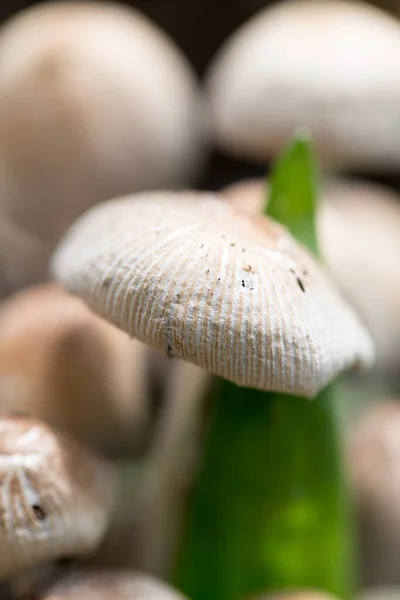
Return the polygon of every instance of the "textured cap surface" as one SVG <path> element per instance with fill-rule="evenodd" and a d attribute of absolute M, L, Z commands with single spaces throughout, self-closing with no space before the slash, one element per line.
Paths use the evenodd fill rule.
<path fill-rule="evenodd" d="M 53 432 L 49 427 L 34 419 L 16 416 L 4 417 L 0 418 L 0 486 L 1 490 L 0 533 L 0 578 L 6 578 L 23 569 L 36 564 L 87 553 L 95 549 L 107 526 L 111 500 L 111 484 L 106 466 L 69 437 Z"/>
<path fill-rule="evenodd" d="M 310 254 L 298 244 L 284 228 L 266 217 L 247 218 L 211 194 L 158 192 L 138 195 L 110 202 L 91 210 L 76 223 L 55 255 L 53 269 L 56 276 L 70 291 L 83 297 L 95 311 L 139 339 L 170 354 L 187 360 L 241 385 L 312 396 L 344 369 L 371 362 L 373 351 L 369 336 Z"/>
<path fill-rule="evenodd" d="M 73 574 L 57 583 L 41 596 L 39 600 L 184 600 L 184 596 L 167 585 L 148 576 L 126 571 L 118 572 L 103 572 L 81 573 Z"/>
<path fill-rule="evenodd" d="M 400 70 L 400 28 L 396 19 L 365 3 L 336 0 L 295 0 L 277 4 L 258 13 L 227 40 L 211 64 L 207 80 L 208 95 L 213 133 L 218 144 L 228 153 L 264 163 L 276 155 L 300 125 L 310 128 L 315 138 L 319 158 L 327 165 L 335 167 L 388 170 L 399 167 L 400 159 L 399 83 L 392 74 Z"/>
<path fill-rule="evenodd" d="M 339 287 L 355 307 L 371 332 L 376 346 L 376 367 L 385 376 L 390 374 L 398 378 L 400 354 L 400 272 L 398 261 L 400 254 L 400 197 L 394 191 L 379 185 L 358 181 L 347 181 L 343 179 L 327 180 L 321 190 L 321 202 L 318 218 L 318 230 L 322 255 Z M 223 194 L 236 209 L 250 216 L 259 214 L 265 201 L 265 181 L 258 179 L 241 181 L 224 189 Z"/>

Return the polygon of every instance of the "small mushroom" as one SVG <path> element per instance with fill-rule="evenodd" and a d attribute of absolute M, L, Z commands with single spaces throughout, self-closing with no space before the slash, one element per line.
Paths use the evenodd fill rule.
<path fill-rule="evenodd" d="M 369 335 L 309 253 L 298 244 L 284 228 L 266 217 L 245 218 L 217 196 L 205 193 L 185 192 L 180 193 L 152 192 L 110 201 L 90 210 L 72 227 L 54 256 L 53 273 L 68 290 L 82 297 L 93 310 L 140 340 L 168 354 L 184 359 L 241 385 L 308 396 L 314 395 L 344 369 L 370 364 L 373 358 L 373 349 Z"/>
<path fill-rule="evenodd" d="M 400 165 L 400 129 L 399 108 L 400 88 L 393 74 L 400 69 L 400 25 L 396 19 L 383 11 L 366 3 L 335 0 L 295 0 L 275 4 L 262 10 L 229 37 L 211 63 L 206 82 L 212 130 L 216 143 L 227 154 L 264 164 L 273 158 L 290 138 L 296 128 L 304 126 L 310 129 L 315 139 L 318 155 L 325 166 L 337 169 L 379 171 L 396 171 Z"/>
<path fill-rule="evenodd" d="M 338 180 L 325 181 L 322 191 L 322 200 L 318 220 L 319 237 L 323 256 L 335 280 L 345 295 L 354 305 L 371 332 L 376 346 L 376 371 L 395 380 L 399 380 L 398 367 L 400 359 L 400 320 L 399 316 L 400 276 L 398 261 L 400 254 L 400 200 L 398 194 L 383 186 L 359 181 Z M 266 199 L 264 181 L 255 179 L 237 183 L 223 190 L 223 194 L 236 209 L 252 216 L 257 215 Z"/>
<path fill-rule="evenodd" d="M 138 11 L 113 2 L 50 2 L 37 5 L 20 13 L 3 26 L 0 33 L 0 202 L 8 218 L 49 244 L 55 243 L 77 216 L 94 203 L 122 193 L 165 185 L 178 186 L 191 180 L 197 170 L 203 151 L 203 121 L 198 89 L 193 72 L 183 56 L 166 35 Z"/>
<path fill-rule="evenodd" d="M 0 412 L 21 412 L 43 420 L 53 426 L 64 429 L 86 442 L 108 453 L 130 453 L 142 442 L 147 422 L 147 393 L 146 370 L 147 348 L 93 314 L 79 299 L 73 298 L 56 285 L 49 284 L 30 289 L 12 297 L 0 306 Z"/>
<path fill-rule="evenodd" d="M 165 583 L 148 576 L 128 571 L 97 571 L 84 573 L 76 572 L 57 582 L 42 594 L 38 600 L 185 600 L 185 597 Z"/>
<path fill-rule="evenodd" d="M 398 399 L 383 400 L 367 409 L 349 431 L 347 447 L 347 462 L 356 501 L 360 544 L 361 578 L 364 585 L 400 584 L 400 403 Z"/>
<path fill-rule="evenodd" d="M 2 416 L 0 420 L 0 487 L 1 493 L 0 546 L 3 554 L 0 563 L 0 579 L 4 580 L 21 572 L 27 568 L 66 557 L 86 555 L 94 550 L 100 541 L 108 524 L 111 501 L 111 481 L 107 466 L 72 439 L 54 431 L 38 420 L 19 416 Z"/>

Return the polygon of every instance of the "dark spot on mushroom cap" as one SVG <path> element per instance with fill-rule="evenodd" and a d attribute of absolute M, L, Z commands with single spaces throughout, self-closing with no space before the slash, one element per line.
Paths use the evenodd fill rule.
<path fill-rule="evenodd" d="M 34 514 L 37 520 L 42 521 L 44 521 L 46 518 L 46 514 L 42 507 L 41 506 L 36 504 L 37 505 L 33 505 L 32 508 Z"/>
<path fill-rule="evenodd" d="M 300 278 L 298 276 L 297 278 L 297 282 L 299 286 L 303 293 L 305 293 L 305 289 L 303 284 Z"/>

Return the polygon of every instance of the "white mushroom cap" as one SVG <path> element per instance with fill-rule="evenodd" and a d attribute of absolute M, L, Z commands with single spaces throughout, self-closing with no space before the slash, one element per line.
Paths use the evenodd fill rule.
<path fill-rule="evenodd" d="M 74 573 L 56 583 L 40 596 L 40 600 L 185 600 L 185 596 L 174 590 L 168 585 L 149 576 L 127 571 L 117 572 L 97 571 L 85 573 Z"/>
<path fill-rule="evenodd" d="M 0 579 L 5 579 L 28 567 L 60 558 L 89 553 L 94 550 L 104 534 L 108 522 L 111 500 L 110 476 L 105 464 L 68 437 L 55 432 L 39 421 L 27 417 L 3 416 L 0 420 L 0 487 L 1 491 L 0 546 L 2 558 L 0 564 Z"/>
<path fill-rule="evenodd" d="M 400 582 L 400 399 L 384 399 L 367 409 L 349 431 L 346 452 L 346 457 L 355 498 L 357 510 L 360 546 L 361 570 L 361 578 L 365 585 L 394 584 Z"/>
<path fill-rule="evenodd" d="M 241 385 L 302 395 L 313 396 L 344 369 L 369 364 L 373 357 L 372 343 L 367 333 L 310 254 L 298 244 L 284 228 L 266 217 L 246 218 L 214 194 L 157 192 L 140 194 L 106 203 L 90 211 L 75 224 L 55 255 L 53 269 L 56 276 L 68 290 L 81 296 L 96 312 L 147 344 L 195 364 Z"/>
<path fill-rule="evenodd" d="M 372 334 L 376 347 L 377 369 L 383 374 L 397 374 L 400 361 L 400 272 L 398 264 L 400 253 L 400 199 L 398 194 L 382 186 L 375 184 L 337 179 L 333 181 L 328 181 L 323 185 L 321 206 L 318 217 L 318 228 L 323 257 L 340 288 L 360 314 Z M 253 179 L 224 188 L 223 193 L 233 206 L 251 216 L 258 214 L 266 200 L 264 180 Z"/>
<path fill-rule="evenodd" d="M 38 5 L 14 17 L 0 32 L 0 201 L 15 222 L 46 240 L 56 241 L 77 216 L 94 203 L 116 195 L 146 188 L 187 183 L 197 168 L 203 145 L 203 118 L 195 77 L 185 59 L 168 37 L 139 12 L 116 3 L 98 2 L 57 2 Z"/>
<path fill-rule="evenodd" d="M 327 166 L 376 170 L 396 170 L 400 165 L 400 85 L 393 74 L 400 70 L 400 26 L 395 18 L 368 4 L 338 0 L 293 0 L 262 10 L 235 32 L 225 43 L 210 66 L 207 83 L 213 133 L 220 147 L 230 154 L 264 163 L 274 157 L 299 126 L 309 127 L 315 137 L 318 155 Z"/>
<path fill-rule="evenodd" d="M 0 412 L 21 412 L 37 418 L 73 434 L 81 440 L 107 452 L 133 449 L 142 432 L 147 409 L 145 366 L 147 351 L 146 347 L 92 313 L 82 301 L 67 294 L 57 286 L 50 284 L 30 289 L 14 296 L 0 306 Z"/>

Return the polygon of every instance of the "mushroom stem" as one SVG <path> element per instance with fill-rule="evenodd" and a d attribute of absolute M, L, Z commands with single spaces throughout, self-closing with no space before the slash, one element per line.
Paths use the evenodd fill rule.
<path fill-rule="evenodd" d="M 264 591 L 297 587 L 315 587 L 337 594 L 344 599 L 349 597 L 350 546 L 348 504 L 343 479 L 338 441 L 337 405 L 333 386 L 324 390 L 314 402 L 306 402 L 301 398 L 243 388 L 223 380 L 216 399 L 205 449 L 204 461 L 192 496 L 178 561 L 175 582 L 192 600 L 236 600 Z"/>

